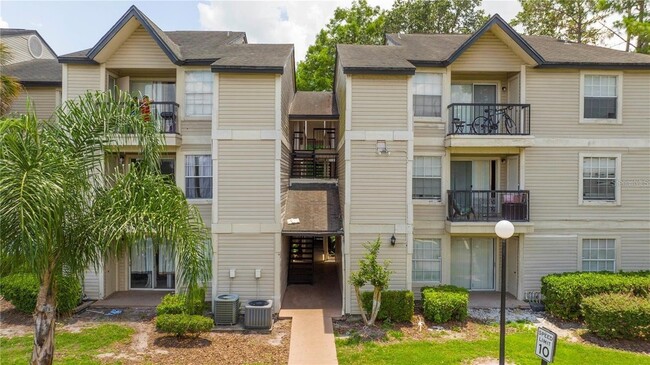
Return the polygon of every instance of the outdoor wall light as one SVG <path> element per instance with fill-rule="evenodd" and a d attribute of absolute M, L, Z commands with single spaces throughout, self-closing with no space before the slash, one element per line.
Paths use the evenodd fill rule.
<path fill-rule="evenodd" d="M 394 234 L 393 234 L 390 239 L 391 246 L 395 246 L 396 242 L 396 238 Z"/>

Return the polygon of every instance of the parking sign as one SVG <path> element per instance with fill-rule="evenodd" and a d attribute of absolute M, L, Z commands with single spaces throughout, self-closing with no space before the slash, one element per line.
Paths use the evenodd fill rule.
<path fill-rule="evenodd" d="M 537 331 L 537 338 L 535 350 L 535 354 L 539 357 L 544 361 L 549 363 L 553 362 L 555 351 L 557 336 L 554 332 L 548 329 L 543 327 L 539 327 Z"/>

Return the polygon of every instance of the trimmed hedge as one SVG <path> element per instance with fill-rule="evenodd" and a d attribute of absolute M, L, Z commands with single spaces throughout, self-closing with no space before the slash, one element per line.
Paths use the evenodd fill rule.
<path fill-rule="evenodd" d="M 588 297 L 583 300 L 581 306 L 584 319 L 588 329 L 598 336 L 607 339 L 612 338 L 633 339 L 637 338 L 642 339 L 650 339 L 650 300 L 642 297 L 638 297 L 628 294 L 611 294 L 607 293 Z"/>
<path fill-rule="evenodd" d="M 623 272 L 619 273 L 603 272 L 577 272 L 547 275 L 541 279 L 542 285 L 541 292 L 544 297 L 544 303 L 547 310 L 557 317 L 567 320 L 579 320 L 581 316 L 581 304 L 584 297 L 607 293 L 627 293 L 637 296 L 647 297 L 650 292 L 650 271 L 643 271 L 639 272 Z"/>
<path fill-rule="evenodd" d="M 156 329 L 162 332 L 175 334 L 177 336 L 183 336 L 190 334 L 197 336 L 202 333 L 210 331 L 214 325 L 213 320 L 210 318 L 200 315 L 178 314 L 164 314 L 156 317 Z"/>
<path fill-rule="evenodd" d="M 414 296 L 412 291 L 406 290 L 388 290 L 386 291 L 382 291 L 381 298 L 381 305 L 377 317 L 380 320 L 385 320 L 387 319 L 393 322 L 410 322 L 414 313 Z M 363 306 L 367 313 L 371 312 L 372 304 L 373 292 L 362 292 L 362 298 Z"/>
<path fill-rule="evenodd" d="M 39 280 L 35 275 L 27 273 L 20 273 L 7 276 L 0 279 L 0 293 L 5 299 L 13 304 L 19 311 L 30 314 L 34 312 L 39 290 Z M 80 303 L 82 296 L 82 288 L 79 280 L 72 277 L 58 276 L 56 280 L 57 290 L 56 298 L 57 306 L 57 312 L 63 314 L 71 312 Z"/>
<path fill-rule="evenodd" d="M 168 294 L 164 296 L 161 302 L 156 309 L 157 315 L 170 314 L 189 314 L 202 315 L 205 308 L 205 303 L 204 299 L 205 295 L 205 289 L 200 289 L 201 293 L 197 293 L 194 300 L 190 303 L 188 309 L 187 296 L 184 294 Z"/>
<path fill-rule="evenodd" d="M 437 323 L 444 323 L 453 320 L 464 321 L 467 317 L 468 313 L 469 293 L 467 289 L 462 288 L 450 285 L 443 285 L 435 287 L 425 287 L 421 289 L 422 295 L 424 317 L 428 320 Z"/>

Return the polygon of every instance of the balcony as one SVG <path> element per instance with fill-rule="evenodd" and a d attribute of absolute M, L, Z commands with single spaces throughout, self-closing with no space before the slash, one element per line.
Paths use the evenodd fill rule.
<path fill-rule="evenodd" d="M 337 154 L 330 152 L 321 152 L 317 150 L 312 151 L 296 151 L 292 153 L 291 174 L 291 178 L 312 179 L 337 179 Z"/>
<path fill-rule="evenodd" d="M 530 104 L 490 104 L 468 103 L 453 103 L 448 106 L 448 133 L 445 141 L 446 147 L 528 147 L 533 145 L 533 138 L 530 134 Z"/>
<path fill-rule="evenodd" d="M 516 228 L 515 233 L 532 233 L 533 225 L 529 221 L 529 190 L 455 190 L 448 191 L 447 231 L 453 233 L 494 234 L 494 224 L 500 220 L 507 219 L 514 223 Z"/>
<path fill-rule="evenodd" d="M 178 114 L 179 104 L 172 102 L 151 102 L 147 107 L 140 105 L 140 111 L 144 120 L 153 123 L 155 127 L 160 133 L 164 135 L 165 146 L 180 146 L 182 141 L 178 131 Z M 132 136 L 127 133 L 119 135 L 119 144 L 123 146 L 138 146 L 138 141 Z"/>

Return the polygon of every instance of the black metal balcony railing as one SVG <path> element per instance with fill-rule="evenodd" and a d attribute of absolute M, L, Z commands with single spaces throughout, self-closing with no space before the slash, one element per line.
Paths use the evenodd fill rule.
<path fill-rule="evenodd" d="M 151 102 L 149 105 L 149 119 L 156 124 L 156 126 L 161 133 L 177 133 L 177 125 L 179 104 L 172 102 Z M 141 107 L 141 112 L 143 113 L 146 121 L 146 108 Z"/>
<path fill-rule="evenodd" d="M 486 104 L 464 103 L 453 103 L 448 106 L 449 125 L 448 130 L 448 135 L 530 135 L 530 104 Z"/>
<path fill-rule="evenodd" d="M 526 222 L 529 221 L 529 191 L 523 190 L 484 190 L 480 191 L 472 190 L 456 190 L 452 191 L 448 191 L 448 221 L 480 221 L 495 222 L 504 219 L 512 221 Z"/>
<path fill-rule="evenodd" d="M 337 177 L 337 153 L 319 153 L 315 151 L 297 151 L 292 153 L 291 176 L 293 178 L 322 178 L 324 179 Z"/>

